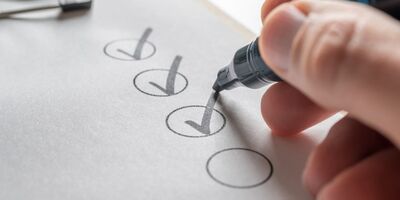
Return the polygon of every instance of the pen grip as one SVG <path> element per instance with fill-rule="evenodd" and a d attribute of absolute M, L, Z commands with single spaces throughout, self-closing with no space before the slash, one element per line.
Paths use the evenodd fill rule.
<path fill-rule="evenodd" d="M 250 44 L 248 48 L 249 48 L 248 53 L 249 60 L 252 66 L 256 67 L 257 69 L 260 73 L 261 78 L 265 79 L 265 81 L 270 82 L 270 81 L 277 82 L 282 81 L 282 79 L 273 72 L 270 68 L 263 60 L 261 56 L 261 54 L 259 50 L 259 38 L 257 38 L 254 42 Z"/>
<path fill-rule="evenodd" d="M 59 4 L 63 12 L 66 12 L 80 10 L 89 10 L 92 6 L 92 0 L 59 0 Z"/>
<path fill-rule="evenodd" d="M 232 63 L 233 67 L 234 73 L 240 83 L 249 88 L 256 89 L 260 88 L 264 86 L 273 82 L 278 82 L 283 80 L 274 73 L 270 67 L 264 62 L 261 56 L 259 49 L 258 38 L 252 42 L 248 45 L 238 50 L 235 55 Z"/>

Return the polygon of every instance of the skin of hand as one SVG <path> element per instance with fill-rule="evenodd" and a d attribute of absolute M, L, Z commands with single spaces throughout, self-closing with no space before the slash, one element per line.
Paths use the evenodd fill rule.
<path fill-rule="evenodd" d="M 280 0 L 267 0 L 263 6 L 262 15 L 264 26 L 260 39 L 260 50 L 264 61 L 286 82 L 273 85 L 263 96 L 261 108 L 264 119 L 275 134 L 282 135 L 294 135 L 318 123 L 339 111 L 345 111 L 349 113 L 330 130 L 326 139 L 312 152 L 306 166 L 303 176 L 305 187 L 319 200 L 373 200 L 377 199 L 394 200 L 400 198 L 400 40 L 400 23 L 389 16 L 368 6 L 356 3 L 337 1 L 298 0 L 294 1 Z"/>

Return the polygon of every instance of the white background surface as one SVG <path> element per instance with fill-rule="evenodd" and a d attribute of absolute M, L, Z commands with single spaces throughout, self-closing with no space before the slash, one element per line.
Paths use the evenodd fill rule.
<path fill-rule="evenodd" d="M 228 15 L 243 25 L 248 29 L 254 33 L 257 34 L 261 31 L 261 22 L 260 11 L 264 0 L 212 0 L 208 0 L 226 13 Z"/>

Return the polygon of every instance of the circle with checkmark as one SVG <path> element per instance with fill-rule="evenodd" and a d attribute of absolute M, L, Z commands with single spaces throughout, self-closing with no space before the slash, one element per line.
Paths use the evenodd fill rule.
<path fill-rule="evenodd" d="M 133 83 L 136 89 L 145 94 L 150 96 L 159 97 L 168 97 L 180 94 L 188 87 L 188 79 L 182 74 L 178 72 L 171 73 L 170 70 L 164 69 L 151 69 L 142 72 L 135 76 Z"/>
<path fill-rule="evenodd" d="M 174 133 L 180 136 L 191 138 L 200 138 L 209 137 L 214 135 L 222 131 L 226 124 L 226 119 L 224 115 L 219 111 L 215 109 L 204 106 L 196 105 L 192 105 L 179 108 L 173 111 L 167 116 L 166 121 L 167 128 Z"/>
<path fill-rule="evenodd" d="M 228 148 L 230 149 L 225 149 L 213 154 L 208 160 L 206 164 L 206 169 L 208 174 L 213 180 L 222 185 L 233 188 L 242 189 L 247 189 L 257 187 L 262 185 L 272 178 L 273 171 L 273 166 L 271 161 L 267 157 L 260 153 L 256 151 L 250 149 L 240 148 Z"/>
<path fill-rule="evenodd" d="M 122 39 L 120 40 L 116 40 L 109 43 L 104 47 L 104 53 L 108 56 L 114 59 L 125 61 L 138 61 L 147 59 L 155 55 L 156 51 L 156 46 L 152 43 L 148 41 L 146 41 L 142 39 Z"/>

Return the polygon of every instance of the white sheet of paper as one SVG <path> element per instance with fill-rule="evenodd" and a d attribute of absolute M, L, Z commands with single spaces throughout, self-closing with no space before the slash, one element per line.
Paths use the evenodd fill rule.
<path fill-rule="evenodd" d="M 231 60 L 234 50 L 253 40 L 252 35 L 219 12 L 204 0 L 96 0 L 90 13 L 75 13 L 56 18 L 53 13 L 26 15 L 17 19 L 0 20 L 0 154 L 0 198 L 9 200 L 26 199 L 36 200 L 51 199 L 67 200 L 104 199 L 245 199 L 302 200 L 311 198 L 301 185 L 301 172 L 311 148 L 319 142 L 335 119 L 309 130 L 305 134 L 290 138 L 273 137 L 263 121 L 259 110 L 260 98 L 265 89 L 256 91 L 243 88 L 223 93 L 212 114 L 210 125 L 210 135 L 199 132 L 186 122 L 190 121 L 201 124 L 204 107 L 208 101 L 217 71 Z M 174 88 L 168 88 L 166 84 L 168 74 L 175 78 Z M 0 7 L 6 8 L 11 2 L 1 1 Z M 168 71 L 177 68 L 179 74 Z M 172 96 L 165 97 L 168 91 Z"/>
<path fill-rule="evenodd" d="M 261 8 L 265 0 L 234 0 L 236 1 L 228 0 L 208 0 L 220 9 L 229 16 L 241 24 L 249 30 L 258 35 L 260 32 L 262 27 L 261 14 Z"/>

